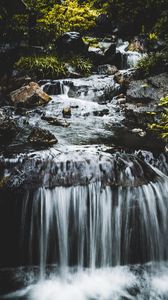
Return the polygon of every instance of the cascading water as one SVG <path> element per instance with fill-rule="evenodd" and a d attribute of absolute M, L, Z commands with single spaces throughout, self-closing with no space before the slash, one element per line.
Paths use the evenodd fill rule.
<path fill-rule="evenodd" d="M 2 233 L 2 257 L 0 264 L 6 268 L 5 253 L 7 247 L 7 256 L 12 254 L 11 265 L 17 267 L 10 282 L 17 282 L 13 289 L 19 290 L 1 297 L 2 299 L 55 300 L 154 300 L 168 300 L 168 268 L 167 264 L 168 256 L 168 189 L 167 162 L 164 154 L 162 159 L 147 158 L 146 153 L 136 154 L 117 153 L 114 147 L 110 153 L 108 146 L 102 146 L 105 140 L 105 145 L 112 141 L 112 123 L 117 124 L 118 120 L 123 118 L 122 112 L 118 114 L 113 97 L 118 87 L 114 80 L 114 76 L 93 75 L 87 78 L 49 81 L 43 85 L 44 90 L 52 95 L 58 95 L 47 105 L 47 114 L 55 117 L 60 116 L 64 107 L 69 107 L 73 110 L 69 127 L 48 127 L 59 139 L 58 146 L 49 150 L 26 154 L 21 154 L 14 158 L 0 157 L 3 188 L 0 192 L 2 211 L 0 208 L 0 234 L 10 221 L 14 226 L 8 228 L 7 235 L 14 235 L 11 243 Z M 125 51 L 128 44 L 117 47 L 123 58 L 123 69 L 133 67 L 142 54 Z M 4 282 L 2 277 L 8 276 L 8 269 L 5 268 L 0 276 L 0 294 L 5 294 L 10 291 L 8 286 L 3 290 L 1 282 Z M 39 126 L 46 127 L 46 123 L 35 112 L 30 120 L 33 124 L 39 121 Z M 42 113 L 46 113 L 46 107 L 41 109 Z M 7 218 L 3 216 L 5 207 Z M 154 167 L 150 166 L 152 160 Z"/>
<path fill-rule="evenodd" d="M 37 263 L 34 259 L 34 249 L 39 249 L 39 262 L 41 270 L 41 276 L 44 277 L 47 264 L 57 264 L 64 269 L 73 265 L 80 268 L 88 267 L 92 269 L 139 262 L 143 263 L 147 261 L 160 261 L 168 258 L 167 239 L 167 234 L 168 222 L 167 218 L 168 208 L 167 197 L 168 191 L 167 182 L 162 182 L 152 183 L 138 187 L 102 187 L 100 182 L 95 183 L 88 186 L 79 186 L 66 188 L 62 187 L 58 187 L 51 190 L 43 188 L 41 188 L 34 193 L 32 199 L 28 197 L 25 203 L 23 203 L 23 234 L 24 236 L 26 227 L 29 232 L 29 250 L 30 264 Z M 29 224 L 27 216 L 29 212 L 31 206 L 31 223 Z"/>
<path fill-rule="evenodd" d="M 120 54 L 121 52 L 122 60 L 122 69 L 125 69 L 134 68 L 138 62 L 138 61 L 145 55 L 141 53 L 136 51 L 127 51 L 127 47 L 129 46 L 129 42 L 122 42 L 120 46 L 120 43 L 117 48 L 117 50 Z"/>
<path fill-rule="evenodd" d="M 31 283 L 25 289 L 3 296 L 2 299 L 26 299 L 37 300 L 42 299 L 46 300 L 61 299 L 77 299 L 82 300 L 93 299 L 114 299 L 118 300 L 122 297 L 129 299 L 156 299 L 166 299 L 167 290 L 165 284 L 167 273 L 167 268 L 164 275 L 155 274 L 155 263 L 168 260 L 168 251 L 167 247 L 168 239 L 167 233 L 168 225 L 168 204 L 167 200 L 168 190 L 168 178 L 157 170 L 159 178 L 155 181 L 138 186 L 105 186 L 99 181 L 87 185 L 79 186 L 47 188 L 42 187 L 33 192 L 25 191 L 21 204 L 21 249 L 24 249 L 24 255 L 28 258 L 27 265 L 39 265 L 40 269 L 39 275 L 40 279 L 35 286 L 31 278 L 26 280 Z M 151 262 L 153 267 L 147 265 L 142 272 L 135 264 Z M 147 269 L 153 270 L 152 281 L 148 280 Z M 162 281 L 163 287 L 159 291 L 159 276 L 164 276 Z M 25 276 L 23 271 L 18 271 L 18 278 Z M 129 168 L 128 175 L 132 181 L 132 175 Z M 135 265 L 129 269 L 128 264 Z"/>

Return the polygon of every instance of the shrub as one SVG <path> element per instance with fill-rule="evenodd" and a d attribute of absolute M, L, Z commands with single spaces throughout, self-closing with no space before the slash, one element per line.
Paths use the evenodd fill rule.
<path fill-rule="evenodd" d="M 83 4 L 79 4 L 78 0 L 66 0 L 59 4 L 55 4 L 51 10 L 45 14 L 44 14 L 42 18 L 38 20 L 38 23 L 46 30 L 50 31 L 54 31 L 56 37 L 67 31 L 85 31 L 95 26 L 96 24 L 96 17 L 98 16 L 99 12 L 97 9 L 93 9 L 91 5 L 88 3 Z"/>
<path fill-rule="evenodd" d="M 160 136 L 168 141 L 168 95 L 160 99 L 160 101 L 159 106 L 162 107 L 162 111 L 159 113 L 158 117 L 158 121 L 156 123 L 150 124 L 149 123 L 149 128 L 154 131 Z"/>
<path fill-rule="evenodd" d="M 140 72 L 143 76 L 148 76 L 154 74 L 160 73 L 165 71 L 168 61 L 168 53 L 166 52 L 163 52 L 159 53 L 153 53 L 145 56 L 140 60 L 139 60 L 137 65 L 136 67 Z"/>
<path fill-rule="evenodd" d="M 70 59 L 67 61 L 69 64 L 70 65 L 74 68 L 75 68 L 76 72 L 78 72 L 83 75 L 89 75 L 91 73 L 93 66 L 90 60 L 79 56 L 74 56 L 74 57 Z"/>
<path fill-rule="evenodd" d="M 75 71 L 80 73 L 80 74 L 85 76 L 90 74 L 92 67 L 92 65 L 89 59 L 86 59 L 82 57 L 74 57 L 70 59 L 65 60 L 61 60 L 59 59 L 55 56 L 33 56 L 31 57 L 21 57 L 17 63 L 16 61 L 15 67 L 17 70 L 26 73 L 30 76 L 34 76 L 38 78 L 39 79 L 49 78 L 50 79 L 55 79 L 67 77 L 69 73 L 68 70 L 67 65 L 68 65 L 72 66 L 75 70 Z"/>

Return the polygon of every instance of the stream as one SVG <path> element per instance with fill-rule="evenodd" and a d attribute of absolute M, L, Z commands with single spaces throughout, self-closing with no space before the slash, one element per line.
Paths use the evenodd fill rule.
<path fill-rule="evenodd" d="M 117 102 L 116 92 L 120 88 L 112 76 L 94 74 L 86 78 L 54 80 L 48 80 L 41 82 L 43 90 L 53 98 L 46 106 L 30 110 L 28 114 L 21 116 L 13 115 L 20 125 L 28 121 L 30 126 L 37 126 L 41 128 L 50 130 L 58 139 L 58 143 L 49 149 L 36 149 L 25 143 L 25 132 L 20 134 L 14 144 L 0 154 L 0 162 L 3 167 L 4 175 L 8 180 L 7 190 L 0 189 L 0 299 L 49 300 L 122 300 L 130 299 L 141 300 L 168 300 L 168 178 L 167 153 L 159 153 L 159 147 L 153 139 L 142 137 L 135 133 L 131 133 L 123 124 L 124 112 Z M 117 46 L 123 58 L 123 68 L 121 72 L 129 73 L 141 55 L 135 52 L 126 51 L 128 43 Z M 62 126 L 56 126 L 46 121 L 51 117 L 59 118 Z M 62 110 L 69 107 L 72 115 L 63 119 Z"/>

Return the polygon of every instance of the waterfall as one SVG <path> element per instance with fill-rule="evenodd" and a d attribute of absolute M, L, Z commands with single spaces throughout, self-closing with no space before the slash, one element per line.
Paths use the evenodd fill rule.
<path fill-rule="evenodd" d="M 145 55 L 141 53 L 136 51 L 128 51 L 127 49 L 129 45 L 129 42 L 122 42 L 118 45 L 117 50 L 120 54 L 121 52 L 122 60 L 122 64 L 121 69 L 125 69 L 134 68 L 137 64 L 140 59 Z"/>
<path fill-rule="evenodd" d="M 45 277 L 45 272 L 47 264 L 57 264 L 63 272 L 70 266 L 75 266 L 80 270 L 86 267 L 93 269 L 97 268 L 111 267 L 111 266 L 150 261 L 159 261 L 168 259 L 168 251 L 167 247 L 168 239 L 167 233 L 168 225 L 167 212 L 168 214 L 168 205 L 167 201 L 168 189 L 166 180 L 161 180 L 156 183 L 151 183 L 137 187 L 103 187 L 99 181 L 86 186 L 58 187 L 52 189 L 40 188 L 34 192 L 33 196 L 28 193 L 22 204 L 22 244 L 29 236 L 28 248 L 30 264 L 40 264 L 41 279 Z"/>

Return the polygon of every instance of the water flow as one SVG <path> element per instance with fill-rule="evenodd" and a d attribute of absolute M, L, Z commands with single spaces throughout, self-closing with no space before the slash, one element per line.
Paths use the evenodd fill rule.
<path fill-rule="evenodd" d="M 43 188 L 38 189 L 32 198 L 31 195 L 23 205 L 23 210 L 22 214 L 24 217 L 22 222 L 23 234 L 25 236 L 25 227 L 29 236 L 29 257 L 31 257 L 30 263 L 37 263 L 36 257 L 40 258 L 41 279 L 45 277 L 46 264 L 58 264 L 63 275 L 70 266 L 77 266 L 79 270 L 88 267 L 93 270 L 97 267 L 101 268 L 131 263 L 151 261 L 160 261 L 168 258 L 168 251 L 167 247 L 168 239 L 167 233 L 168 225 L 167 212 L 168 214 L 168 205 L 167 201 L 168 189 L 167 183 L 163 180 L 156 183 L 152 183 L 137 187 L 102 187 L 100 182 L 93 183 L 88 186 L 58 187 L 51 190 Z M 39 249 L 39 253 L 35 253 L 35 249 Z M 31 212 L 31 223 L 29 216 Z"/>
<path fill-rule="evenodd" d="M 141 53 L 136 51 L 128 51 L 127 49 L 129 45 L 129 42 L 123 42 L 125 43 L 121 43 L 117 48 L 117 50 L 120 54 L 121 53 L 122 60 L 122 64 L 121 68 L 124 69 L 134 68 L 137 64 L 140 59 L 145 55 Z"/>

